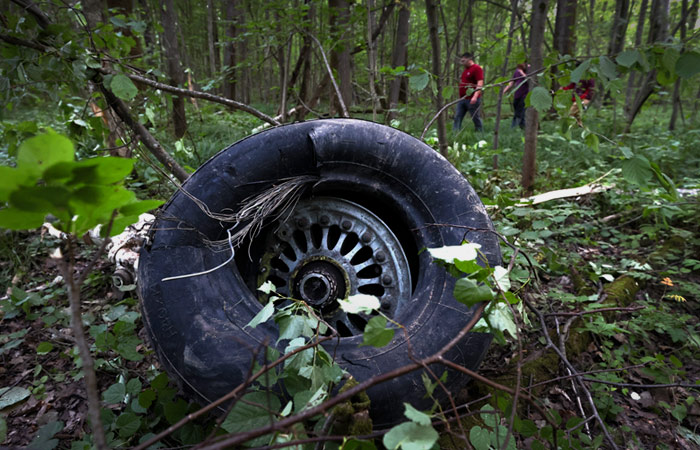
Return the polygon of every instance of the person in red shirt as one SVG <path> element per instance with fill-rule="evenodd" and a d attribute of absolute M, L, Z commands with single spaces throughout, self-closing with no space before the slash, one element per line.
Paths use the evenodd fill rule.
<path fill-rule="evenodd" d="M 464 67 L 459 84 L 459 95 L 461 99 L 457 105 L 457 110 L 454 118 L 453 131 L 458 131 L 461 129 L 462 121 L 468 111 L 470 115 L 477 131 L 483 131 L 483 124 L 480 115 L 482 89 L 484 82 L 484 75 L 482 67 L 474 62 L 474 55 L 470 52 L 465 52 L 460 59 L 460 64 Z"/>

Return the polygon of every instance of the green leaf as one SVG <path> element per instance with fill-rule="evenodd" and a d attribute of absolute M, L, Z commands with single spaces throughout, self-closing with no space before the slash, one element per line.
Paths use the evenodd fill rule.
<path fill-rule="evenodd" d="M 599 139 L 597 135 L 593 133 L 590 133 L 586 135 L 585 141 L 586 145 L 595 151 L 598 151 L 599 147 Z"/>
<path fill-rule="evenodd" d="M 32 176 L 39 177 L 48 168 L 57 163 L 69 161 L 73 161 L 74 157 L 74 148 L 72 143 L 67 137 L 54 133 L 39 135 L 26 140 L 19 148 L 17 158 L 17 168 L 28 171 Z"/>
<path fill-rule="evenodd" d="M 126 394 L 126 387 L 122 382 L 113 384 L 106 390 L 102 393 L 103 401 L 107 404 L 117 404 L 123 402 Z"/>
<path fill-rule="evenodd" d="M 382 347 L 388 344 L 393 338 L 395 333 L 395 329 L 386 328 L 387 320 L 382 316 L 376 316 L 368 321 L 363 334 L 363 344 L 361 345 L 367 346 Z"/>
<path fill-rule="evenodd" d="M 126 392 L 131 395 L 134 396 L 138 395 L 141 391 L 142 387 L 142 385 L 141 381 L 137 378 L 132 378 L 127 382 L 126 387 Z"/>
<path fill-rule="evenodd" d="M 243 431 L 255 429 L 269 424 L 270 420 L 270 411 L 276 412 L 280 410 L 281 406 L 279 399 L 273 392 L 253 392 L 242 397 L 235 405 L 220 427 L 230 433 L 238 433 Z M 269 437 L 264 436 L 246 444 L 253 446 L 265 445 L 269 441 Z"/>
<path fill-rule="evenodd" d="M 486 320 L 492 330 L 497 330 L 501 332 L 508 331 L 512 337 L 517 337 L 517 327 L 511 309 L 504 303 L 500 302 L 497 303 L 491 308 L 487 310 Z"/>
<path fill-rule="evenodd" d="M 122 181 L 125 177 L 129 175 L 133 169 L 135 160 L 131 159 L 116 157 L 100 157 L 89 159 L 75 163 L 72 169 L 72 178 L 68 184 L 75 185 L 83 184 L 88 185 L 108 185 Z"/>
<path fill-rule="evenodd" d="M 175 401 L 167 402 L 164 406 L 164 414 L 166 419 L 171 425 L 176 423 L 184 417 L 187 412 L 188 404 L 183 398 L 179 398 Z"/>
<path fill-rule="evenodd" d="M 155 391 L 152 389 L 146 389 L 138 395 L 138 401 L 140 406 L 144 408 L 148 409 L 155 400 L 157 396 Z"/>
<path fill-rule="evenodd" d="M 30 396 L 31 392 L 27 389 L 17 386 L 12 387 L 6 387 L 0 388 L 0 411 L 8 407 L 18 403 L 24 400 Z"/>
<path fill-rule="evenodd" d="M 478 251 L 481 247 L 481 244 L 469 243 L 464 243 L 466 244 L 451 246 L 445 246 L 438 248 L 429 248 L 428 251 L 433 258 L 439 260 L 443 261 L 449 264 L 453 264 L 456 260 L 463 261 L 468 261 L 475 260 L 478 255 Z"/>
<path fill-rule="evenodd" d="M 39 343 L 36 349 L 38 355 L 44 355 L 48 353 L 53 349 L 53 345 L 49 342 L 44 341 L 44 342 Z"/>
<path fill-rule="evenodd" d="M 415 75 L 411 75 L 409 78 L 409 89 L 413 91 L 419 91 L 423 90 L 427 86 L 430 81 L 430 75 L 426 72 L 422 72 Z"/>
<path fill-rule="evenodd" d="M 431 418 L 429 415 L 417 410 L 411 405 L 407 403 L 404 403 L 405 411 L 404 415 L 413 422 L 417 423 L 417 424 L 426 426 L 431 424 Z"/>
<path fill-rule="evenodd" d="M 642 187 L 646 187 L 649 181 L 653 177 L 653 172 L 649 160 L 643 156 L 639 155 L 635 155 L 633 158 L 623 161 L 622 166 L 622 176 L 628 181 Z"/>
<path fill-rule="evenodd" d="M 48 423 L 40 428 L 32 441 L 27 448 L 30 450 L 51 450 L 58 446 L 59 440 L 53 438 L 56 434 L 63 430 L 64 423 L 60 421 L 56 421 Z"/>
<path fill-rule="evenodd" d="M 141 425 L 141 420 L 135 413 L 127 412 L 122 414 L 117 418 L 116 423 L 118 432 L 120 437 L 126 438 L 132 436 L 137 432 Z"/>
<path fill-rule="evenodd" d="M 376 447 L 373 442 L 354 439 L 348 439 L 339 450 L 376 450 Z"/>
<path fill-rule="evenodd" d="M 266 322 L 273 314 L 275 310 L 273 301 L 269 301 L 256 315 L 244 328 L 248 327 L 253 328 L 257 327 L 261 323 Z"/>
<path fill-rule="evenodd" d="M 44 221 L 45 214 L 41 213 L 24 211 L 14 208 L 6 208 L 1 210 L 0 211 L 0 228 L 19 230 L 34 229 L 40 227 Z"/>
<path fill-rule="evenodd" d="M 528 94 L 530 105 L 536 108 L 540 113 L 547 111 L 552 105 L 552 97 L 549 91 L 545 88 L 541 86 L 537 86 Z"/>
<path fill-rule="evenodd" d="M 379 309 L 381 305 L 379 300 L 376 296 L 364 294 L 356 294 L 350 296 L 344 300 L 339 299 L 340 308 L 347 313 L 352 314 L 357 314 L 364 313 L 368 314 Z"/>
<path fill-rule="evenodd" d="M 8 201 L 11 192 L 23 185 L 33 185 L 37 181 L 33 178 L 28 170 L 23 170 L 4 166 L 0 166 L 0 180 L 3 180 L 0 184 L 0 203 Z"/>
<path fill-rule="evenodd" d="M 490 444 L 491 440 L 490 437 L 491 433 L 486 429 L 479 426 L 475 426 L 470 429 L 469 435 L 469 439 L 474 448 L 478 450 L 487 449 L 491 449 Z"/>
<path fill-rule="evenodd" d="M 633 66 L 636 62 L 640 60 L 640 54 L 638 50 L 625 50 L 619 54 L 616 58 L 616 63 L 622 66 L 629 68 Z"/>
<path fill-rule="evenodd" d="M 570 78 L 570 82 L 577 83 L 581 80 L 590 67 L 592 61 L 591 59 L 587 59 L 579 65 L 571 73 Z"/>
<path fill-rule="evenodd" d="M 694 52 L 686 52 L 681 55 L 676 61 L 675 66 L 675 71 L 677 75 L 683 78 L 688 79 L 694 76 L 700 72 L 700 53 Z"/>
<path fill-rule="evenodd" d="M 494 293 L 487 285 L 480 285 L 470 279 L 465 277 L 458 280 L 456 283 L 454 290 L 454 296 L 456 300 L 470 307 L 478 303 L 492 300 L 494 297 Z"/>
<path fill-rule="evenodd" d="M 51 211 L 55 213 L 59 210 L 67 208 L 70 196 L 70 192 L 66 189 L 60 186 L 34 186 L 30 187 L 24 187 L 13 192 L 10 196 L 9 201 L 12 206 L 24 211 L 47 214 Z"/>
<path fill-rule="evenodd" d="M 137 94 L 138 90 L 132 81 L 126 76 L 122 74 L 116 74 L 112 79 L 110 85 L 110 90 L 118 97 L 123 100 L 128 101 L 132 100 Z"/>
<path fill-rule="evenodd" d="M 430 450 L 437 441 L 439 437 L 438 433 L 429 425 L 420 425 L 414 422 L 406 422 L 394 427 L 387 433 L 383 436 L 383 444 L 389 450 L 401 449 L 406 450 Z"/>
<path fill-rule="evenodd" d="M 599 61 L 600 72 L 606 79 L 611 80 L 616 79 L 618 76 L 616 64 L 612 60 L 606 56 L 600 56 Z"/>
<path fill-rule="evenodd" d="M 495 286 L 499 288 L 502 292 L 506 292 L 510 290 L 511 286 L 508 270 L 501 266 L 496 266 L 494 269 L 493 275 L 495 283 Z"/>

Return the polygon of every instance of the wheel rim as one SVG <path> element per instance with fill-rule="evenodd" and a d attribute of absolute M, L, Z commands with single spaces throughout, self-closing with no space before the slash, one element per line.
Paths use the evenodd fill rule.
<path fill-rule="evenodd" d="M 380 300 L 382 313 L 389 317 L 396 316 L 411 294 L 411 279 L 408 261 L 398 239 L 385 223 L 369 210 L 358 204 L 342 199 L 330 197 L 317 197 L 300 201 L 291 214 L 277 225 L 267 238 L 259 272 L 258 285 L 270 280 L 276 287 L 278 293 L 284 296 L 303 300 L 318 311 L 323 319 L 338 331 L 341 336 L 351 336 L 361 334 L 370 316 L 362 314 L 347 314 L 340 309 L 337 300 L 358 294 L 374 295 Z M 261 303 L 267 301 L 266 296 L 260 296 Z"/>

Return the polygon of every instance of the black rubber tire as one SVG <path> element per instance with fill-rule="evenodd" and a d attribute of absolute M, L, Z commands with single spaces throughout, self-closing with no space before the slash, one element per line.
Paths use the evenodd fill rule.
<path fill-rule="evenodd" d="M 501 262 L 498 240 L 489 217 L 473 188 L 449 162 L 422 142 L 398 130 L 370 122 L 347 119 L 328 119 L 276 127 L 239 141 L 211 158 L 188 179 L 183 187 L 215 212 L 236 210 L 241 201 L 270 187 L 277 180 L 304 175 L 319 177 L 308 194 L 341 197 L 360 204 L 378 215 L 397 234 L 412 264 L 414 289 L 411 300 L 394 319 L 406 327 L 415 357 L 423 357 L 440 350 L 473 317 L 473 311 L 454 300 L 452 292 L 455 280 L 422 249 L 458 244 L 464 239 L 478 243 L 491 266 Z M 143 248 L 139 265 L 139 286 L 144 322 L 152 343 L 167 372 L 203 402 L 214 400 L 242 382 L 250 367 L 252 350 L 266 342 L 274 346 L 278 334 L 271 320 L 253 329 L 243 328 L 262 307 L 245 276 L 246 258 L 210 274 L 186 279 L 162 282 L 164 277 L 206 270 L 225 261 L 228 254 L 211 252 L 201 239 L 224 239 L 227 226 L 207 216 L 189 198 L 178 191 L 163 208 L 152 229 L 151 243 Z M 348 337 L 327 346 L 339 364 L 360 381 L 410 363 L 404 334 L 396 333 L 394 341 L 382 348 L 360 346 L 361 336 Z M 371 388 L 371 414 L 376 426 L 387 426 L 403 419 L 403 401 L 425 408 L 424 390 L 419 371 Z M 489 347 L 491 335 L 471 332 L 445 356 L 466 368 L 476 369 Z M 447 384 L 455 394 L 467 383 L 469 377 L 450 371 Z M 430 224 L 454 224 L 458 227 L 434 226 Z M 483 231 L 466 232 L 465 226 Z M 441 374 L 444 368 L 433 368 Z"/>

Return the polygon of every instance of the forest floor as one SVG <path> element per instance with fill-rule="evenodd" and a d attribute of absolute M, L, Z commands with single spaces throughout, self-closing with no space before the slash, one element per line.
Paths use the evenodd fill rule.
<path fill-rule="evenodd" d="M 519 360 L 521 373 L 520 386 L 561 417 L 562 427 L 590 435 L 591 440 L 602 434 L 595 418 L 583 423 L 571 419 L 591 418 L 590 393 L 600 416 L 621 449 L 679 448 L 700 449 L 700 406 L 696 384 L 700 371 L 700 299 L 692 295 L 700 284 L 700 269 L 674 270 L 672 278 L 660 276 L 668 272 L 662 265 L 687 266 L 687 254 L 698 254 L 697 237 L 680 244 L 672 239 L 643 240 L 635 251 L 654 264 L 637 273 L 656 274 L 652 276 L 619 275 L 594 279 L 583 275 L 587 267 L 601 267 L 595 262 L 628 259 L 631 251 L 598 236 L 574 244 L 569 241 L 552 253 L 539 249 L 534 253 L 539 281 L 525 288 L 534 306 L 543 314 L 547 329 L 543 331 L 536 314 L 528 313 L 531 324 L 520 328 L 520 345 L 513 341 L 506 345 L 493 344 L 479 372 L 493 381 L 515 388 Z M 3 448 L 22 448 L 32 443 L 38 448 L 69 448 L 87 432 L 86 397 L 68 319 L 67 302 L 56 264 L 48 255 L 58 242 L 49 236 L 33 233 L 13 233 L 10 242 L 22 242 L 28 255 L 22 272 L 16 274 L 12 284 L 25 290 L 9 287 L 3 300 L 0 324 L 0 388 L 10 388 L 0 395 L 0 411 L 7 427 Z M 138 303 L 128 294 L 115 289 L 109 282 L 114 266 L 103 258 L 84 288 L 84 314 L 96 358 L 100 391 L 104 393 L 115 381 L 140 380 L 134 399 L 160 369 L 158 361 L 150 350 L 138 314 Z M 474 383 L 457 397 L 464 402 L 477 398 L 486 400 L 470 406 L 476 412 L 489 398 L 494 405 L 495 391 L 484 383 Z M 564 361 L 546 346 L 545 334 L 558 343 L 573 367 L 589 380 L 586 392 L 574 381 Z M 546 424 L 541 415 L 521 399 L 517 416 L 542 429 Z M 535 429 L 516 433 L 516 448 L 531 448 L 535 439 L 544 439 Z M 445 430 L 439 444 L 444 448 L 461 448 L 465 445 Z M 574 316 L 591 305 L 602 302 L 615 311 Z M 85 267 L 93 247 L 85 246 L 77 262 L 78 271 Z M 109 413 L 104 419 L 108 432 L 121 433 Z M 120 324 L 134 323 L 130 332 L 136 336 L 120 335 Z M 164 429 L 164 421 L 155 419 L 143 428 Z M 685 296 L 668 296 L 678 286 L 686 286 Z M 628 225 L 619 227 L 618 233 L 639 233 Z M 552 254 L 567 255 L 566 260 L 552 261 Z M 113 404 L 109 407 L 116 415 L 124 405 Z M 11 270 L 10 262 L 1 262 L 3 271 Z M 508 426 L 506 414 L 500 422 Z"/>

